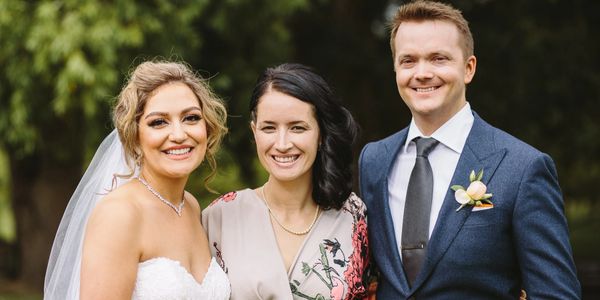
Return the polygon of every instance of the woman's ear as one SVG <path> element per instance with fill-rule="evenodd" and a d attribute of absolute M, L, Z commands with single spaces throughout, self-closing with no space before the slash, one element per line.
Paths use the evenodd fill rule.
<path fill-rule="evenodd" d="M 255 135 L 256 131 L 256 126 L 254 122 L 255 121 L 251 121 L 250 123 L 250 127 L 254 135 Z"/>

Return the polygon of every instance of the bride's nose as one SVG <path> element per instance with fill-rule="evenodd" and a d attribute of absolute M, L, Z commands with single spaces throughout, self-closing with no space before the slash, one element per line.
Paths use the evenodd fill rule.
<path fill-rule="evenodd" d="M 170 133 L 169 137 L 173 142 L 180 143 L 184 141 L 187 137 L 187 134 L 181 123 L 176 122 L 172 125 L 172 129 Z"/>

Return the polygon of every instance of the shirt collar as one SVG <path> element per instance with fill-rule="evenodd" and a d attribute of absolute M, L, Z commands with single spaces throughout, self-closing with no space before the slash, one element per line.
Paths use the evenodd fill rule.
<path fill-rule="evenodd" d="M 461 153 L 469 133 L 474 121 L 474 117 L 469 103 L 467 102 L 459 112 L 458 112 L 431 135 L 431 136 L 447 147 L 459 154 Z M 404 149 L 407 150 L 410 142 L 417 137 L 425 137 L 418 128 L 413 118 L 410 124 Z"/>

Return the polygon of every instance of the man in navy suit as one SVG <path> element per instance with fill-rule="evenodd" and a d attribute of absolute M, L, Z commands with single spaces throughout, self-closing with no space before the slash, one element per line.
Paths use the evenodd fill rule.
<path fill-rule="evenodd" d="M 553 161 L 549 156 L 487 123 L 472 110 L 465 96 L 466 85 L 471 82 L 476 70 L 476 59 L 473 53 L 473 39 L 467 22 L 459 11 L 446 4 L 426 1 L 418 1 L 400 6 L 392 23 L 391 44 L 397 86 L 400 96 L 411 111 L 412 119 L 409 126 L 382 140 L 370 143 L 363 148 L 359 163 L 361 192 L 368 209 L 368 226 L 374 262 L 379 270 L 378 299 L 517 299 L 523 289 L 529 299 L 580 299 L 581 293 L 572 256 L 562 198 Z M 423 255 L 416 265 L 407 265 L 413 258 L 404 255 L 405 251 L 415 249 L 403 244 L 403 226 L 409 234 L 414 224 L 402 221 L 413 212 L 405 204 L 410 202 L 409 182 L 416 159 L 416 141 L 420 138 L 436 141 L 426 155 L 432 179 L 419 181 L 419 190 L 429 182 L 430 201 L 426 220 L 429 224 L 424 233 L 427 240 L 417 245 Z"/>

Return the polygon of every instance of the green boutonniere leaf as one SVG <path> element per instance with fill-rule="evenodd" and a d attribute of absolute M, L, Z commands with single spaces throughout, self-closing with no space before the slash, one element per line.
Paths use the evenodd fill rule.
<path fill-rule="evenodd" d="M 483 176 L 483 169 L 481 169 L 478 173 L 476 177 L 476 181 L 481 181 L 481 180 Z"/>
<path fill-rule="evenodd" d="M 452 185 L 451 188 L 453 191 L 462 190 L 466 189 L 463 186 L 459 185 Z"/>

